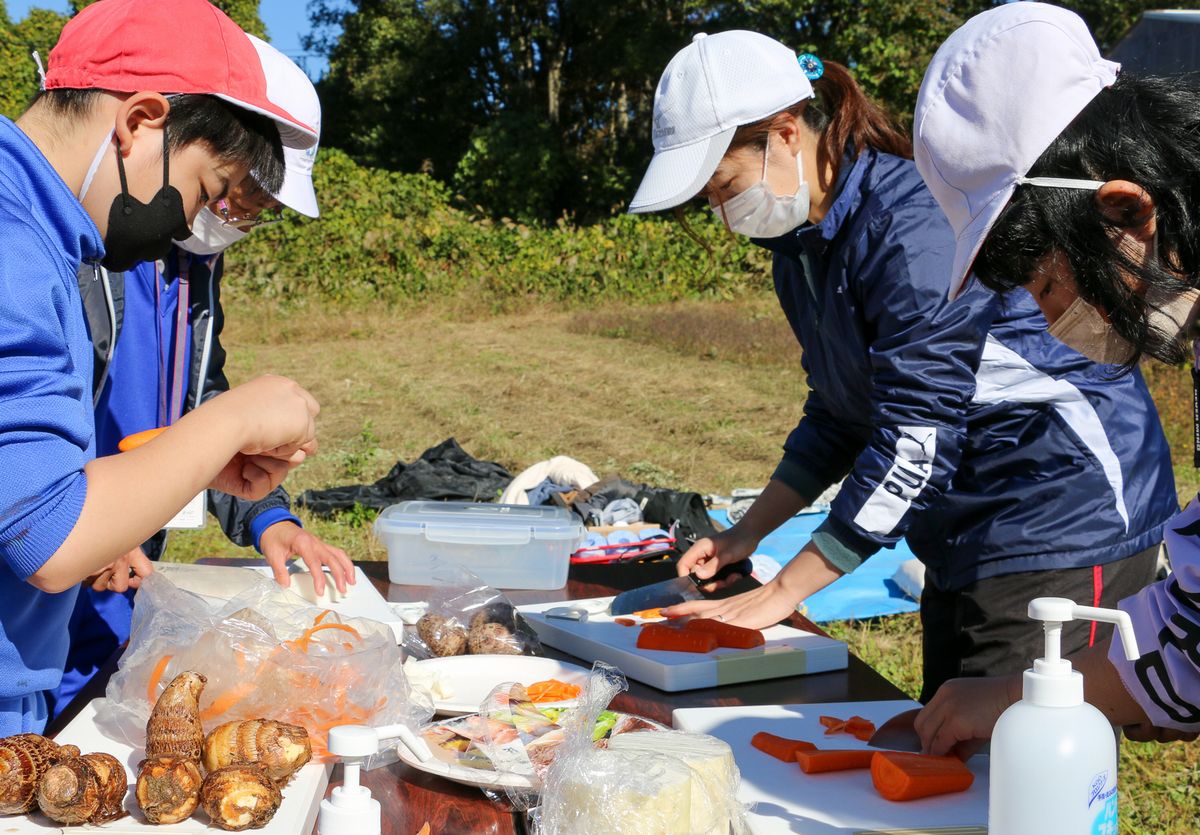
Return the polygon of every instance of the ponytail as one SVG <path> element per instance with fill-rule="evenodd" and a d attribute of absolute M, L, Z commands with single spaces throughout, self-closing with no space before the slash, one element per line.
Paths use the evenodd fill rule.
<path fill-rule="evenodd" d="M 835 62 L 825 60 L 823 74 L 811 83 L 817 98 L 799 102 L 770 117 L 738 128 L 730 144 L 730 149 L 754 145 L 765 148 L 765 142 L 779 115 L 786 114 L 802 120 L 808 128 L 819 135 L 817 165 L 822 179 L 821 186 L 828 189 L 836 181 L 843 158 L 848 154 L 854 160 L 867 148 L 909 159 L 913 158 L 911 138 L 881 107 L 868 98 L 846 67 Z M 826 172 L 830 172 L 830 182 L 824 182 Z"/>
<path fill-rule="evenodd" d="M 834 182 L 844 156 L 849 153 L 854 160 L 867 148 L 908 159 L 913 157 L 911 137 L 877 104 L 868 98 L 846 67 L 833 61 L 824 61 L 824 73 L 812 83 L 817 97 L 804 111 L 804 122 L 820 136 L 818 151 L 818 171 L 832 170 Z"/>

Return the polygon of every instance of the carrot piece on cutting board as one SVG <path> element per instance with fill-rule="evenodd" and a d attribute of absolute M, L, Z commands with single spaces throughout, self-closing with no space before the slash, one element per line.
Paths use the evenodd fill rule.
<path fill-rule="evenodd" d="M 622 626 L 629 627 L 637 625 L 636 621 L 630 618 L 618 617 L 614 618 L 614 622 Z"/>
<path fill-rule="evenodd" d="M 846 721 L 829 716 L 821 716 L 818 721 L 826 728 L 825 735 L 844 733 L 854 736 L 861 741 L 868 741 L 876 730 L 875 724 L 860 716 L 853 716 Z"/>
<path fill-rule="evenodd" d="M 712 634 L 717 638 L 719 646 L 729 648 L 748 649 L 766 645 L 761 631 L 738 626 L 711 619 L 700 618 L 691 620 L 685 624 L 684 629 Z"/>
<path fill-rule="evenodd" d="M 798 750 L 816 750 L 816 746 L 809 742 L 782 737 L 766 732 L 758 732 L 751 739 L 752 746 L 763 752 L 784 762 L 795 762 Z"/>
<path fill-rule="evenodd" d="M 826 750 L 796 750 L 795 755 L 796 761 L 803 772 L 809 774 L 860 769 L 866 769 L 872 766 L 873 757 L 877 752 L 860 749 L 830 749 Z"/>
<path fill-rule="evenodd" d="M 657 607 L 650 609 L 642 610 L 632 613 L 634 617 L 651 620 L 664 618 L 661 607 Z"/>
<path fill-rule="evenodd" d="M 643 626 L 637 640 L 636 646 L 641 649 L 674 651 L 698 653 L 706 653 L 718 648 L 718 643 L 716 637 L 708 633 L 689 631 L 659 624 L 648 624 Z"/>
<path fill-rule="evenodd" d="M 973 784 L 974 775 L 962 761 L 955 757 L 939 756 L 887 751 L 875 751 L 870 764 L 873 783 L 878 793 L 886 799 L 894 801 L 907 801 L 932 796 L 965 791 Z"/>

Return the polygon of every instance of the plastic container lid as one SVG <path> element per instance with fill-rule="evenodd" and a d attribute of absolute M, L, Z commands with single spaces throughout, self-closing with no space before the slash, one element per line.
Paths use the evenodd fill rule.
<path fill-rule="evenodd" d="M 380 534 L 423 535 L 432 542 L 519 544 L 535 540 L 553 540 L 581 538 L 585 532 L 577 516 L 564 508 L 460 502 L 408 501 L 391 506 L 382 512 L 375 522 L 375 531 Z"/>

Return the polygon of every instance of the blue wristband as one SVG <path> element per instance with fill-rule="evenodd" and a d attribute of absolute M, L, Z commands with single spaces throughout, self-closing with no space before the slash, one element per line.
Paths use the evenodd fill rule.
<path fill-rule="evenodd" d="M 261 542 L 261 535 L 271 526 L 282 521 L 291 521 L 300 527 L 304 527 L 299 518 L 292 514 L 287 507 L 274 507 L 266 510 L 254 517 L 250 522 L 250 526 L 254 548 L 262 555 Z"/>

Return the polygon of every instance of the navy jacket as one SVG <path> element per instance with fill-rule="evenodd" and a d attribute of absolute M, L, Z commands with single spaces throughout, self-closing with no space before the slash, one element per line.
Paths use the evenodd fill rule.
<path fill-rule="evenodd" d="M 977 285 L 953 303 L 945 298 L 954 247 L 953 233 L 911 161 L 869 151 L 842 166 L 836 198 L 824 221 L 760 243 L 775 253 L 773 268 L 777 297 L 801 345 L 809 392 L 802 419 L 785 443 L 785 454 L 774 475 L 810 499 L 845 476 L 845 482 L 814 542 L 837 567 L 849 572 L 877 550 L 905 537 L 938 588 L 956 589 L 983 578 L 1015 572 L 1102 564 L 1127 557 L 1162 541 L 1164 524 L 1178 509 L 1168 446 L 1146 385 L 1138 372 L 1115 378 L 1113 368 L 1096 365 L 1048 335 L 1044 318 L 1025 290 L 1000 297 Z"/>

